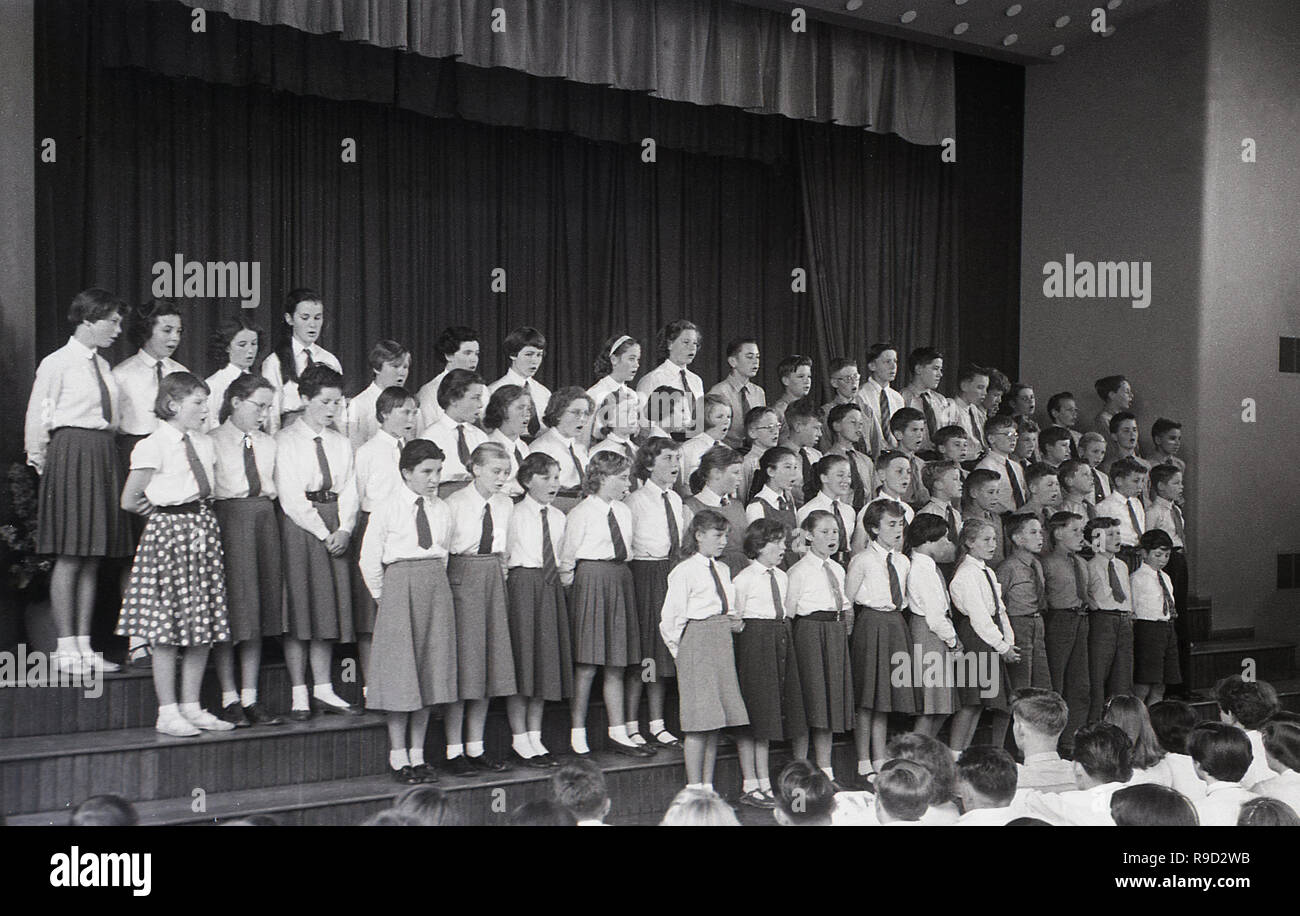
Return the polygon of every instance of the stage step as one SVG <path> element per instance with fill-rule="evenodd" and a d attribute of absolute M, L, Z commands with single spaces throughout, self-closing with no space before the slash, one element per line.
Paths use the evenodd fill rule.
<path fill-rule="evenodd" d="M 1249 659 L 1254 662 L 1254 678 L 1271 682 L 1289 679 L 1296 674 L 1296 645 L 1292 643 L 1259 639 L 1214 639 L 1192 644 L 1190 682 L 1194 689 L 1213 687 L 1219 679 L 1235 674 L 1242 674 Z"/>

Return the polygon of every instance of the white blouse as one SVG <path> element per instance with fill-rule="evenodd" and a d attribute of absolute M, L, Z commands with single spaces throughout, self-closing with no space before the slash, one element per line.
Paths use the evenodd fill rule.
<path fill-rule="evenodd" d="M 622 502 L 611 503 L 592 493 L 570 511 L 566 519 L 565 535 L 559 550 L 557 559 L 562 578 L 568 584 L 579 559 L 614 560 L 615 552 L 608 517 L 611 507 L 614 512 L 627 556 L 631 557 L 630 544 L 633 521 L 631 510 Z"/>
<path fill-rule="evenodd" d="M 802 616 L 821 611 L 843 612 L 848 606 L 844 588 L 844 569 L 834 560 L 820 558 L 809 550 L 790 570 L 788 575 L 787 610 L 791 616 Z M 838 607 L 827 574 L 828 569 L 834 577 L 839 588 L 840 603 Z"/>
<path fill-rule="evenodd" d="M 304 421 L 298 421 L 281 430 L 276 437 L 277 453 L 275 480 L 281 508 L 290 520 L 322 541 L 330 535 L 314 504 L 307 499 L 306 494 L 321 489 L 323 483 L 314 439 L 319 436 L 323 444 L 331 476 L 331 490 L 338 495 L 339 529 L 351 533 L 355 526 L 359 503 L 355 482 L 353 452 L 350 443 L 344 435 L 333 429 L 324 428 L 318 434 Z"/>
<path fill-rule="evenodd" d="M 148 435 L 156 429 L 160 421 L 154 410 L 159 387 L 156 365 L 162 363 L 162 374 L 188 371 L 181 363 L 170 358 L 156 359 L 142 349 L 135 354 L 122 361 L 112 370 L 121 394 L 119 422 L 119 431 L 128 435 Z"/>
<path fill-rule="evenodd" d="M 199 484 L 193 471 L 184 444 L 185 433 L 168 422 L 164 422 L 152 433 L 135 445 L 130 460 L 130 470 L 153 470 L 152 475 L 144 491 L 146 498 L 156 506 L 182 505 L 200 499 Z M 188 436 L 206 475 L 211 495 L 215 477 L 215 449 L 212 441 L 199 432 L 189 432 Z"/>
<path fill-rule="evenodd" d="M 781 616 L 784 616 L 785 597 L 789 589 L 788 575 L 778 567 L 767 567 L 756 560 L 738 574 L 734 580 L 736 612 L 746 619 L 777 619 L 778 615 L 772 592 L 772 582 L 774 578 L 781 598 Z"/>
<path fill-rule="evenodd" d="M 451 534 L 451 516 L 444 502 L 436 497 L 424 499 L 424 510 L 429 522 L 432 545 L 426 549 L 419 545 L 417 529 L 418 494 L 405 487 L 393 494 L 372 512 L 363 539 L 359 561 L 360 570 L 366 585 L 377 603 L 381 600 L 385 566 L 400 560 L 446 558 Z"/>
<path fill-rule="evenodd" d="M 401 445 L 397 439 L 379 428 L 376 433 L 355 452 L 355 472 L 356 486 L 361 511 L 371 512 L 395 493 L 406 486 L 400 474 Z"/>
<path fill-rule="evenodd" d="M 676 657 L 682 635 L 689 621 L 708 618 L 725 613 L 735 614 L 735 592 L 727 566 L 719 559 L 708 559 L 696 552 L 682 561 L 669 573 L 667 591 L 662 608 L 659 630 L 669 651 Z M 726 609 L 718 592 L 719 582 L 726 601 Z"/>
<path fill-rule="evenodd" d="M 950 615 L 950 598 L 941 572 L 932 558 L 919 552 L 914 552 L 910 558 L 911 562 L 906 582 L 906 596 L 908 605 L 913 613 L 924 617 L 927 626 L 938 638 L 951 648 L 955 645 L 957 637 Z"/>
<path fill-rule="evenodd" d="M 268 432 L 274 434 L 280 427 L 281 415 L 301 409 L 306 405 L 300 395 L 297 381 L 285 381 L 278 352 L 271 352 L 262 363 L 262 374 L 272 385 L 277 394 L 267 420 Z M 295 336 L 291 342 L 296 368 L 299 377 L 306 368 L 308 350 L 315 362 L 328 366 L 341 374 L 344 370 L 336 356 L 317 344 L 305 346 Z"/>
<path fill-rule="evenodd" d="M 247 497 L 249 493 L 249 483 L 244 464 L 243 453 L 245 438 L 250 440 L 258 473 L 261 497 L 275 498 L 277 494 L 274 477 L 277 451 L 276 440 L 259 429 L 247 434 L 228 420 L 207 434 L 214 447 L 216 464 L 213 496 L 217 499 L 240 498 Z"/>
<path fill-rule="evenodd" d="M 590 458 L 587 448 L 578 440 L 565 438 L 555 429 L 547 429 L 532 442 L 532 451 L 545 453 L 554 458 L 560 465 L 560 484 L 561 488 L 570 490 L 581 487 L 583 475 Z M 582 466 L 581 473 L 574 463 L 574 455 Z"/>
<path fill-rule="evenodd" d="M 967 616 L 976 634 L 1001 654 L 1014 645 L 1014 635 L 1001 593 L 1001 584 L 986 564 L 973 556 L 968 555 L 960 563 L 950 586 L 951 601 L 958 611 Z"/>
<path fill-rule="evenodd" d="M 472 483 L 445 498 L 445 502 L 452 518 L 452 534 L 449 552 L 453 555 L 478 555 L 483 526 L 484 511 L 487 506 L 492 522 L 492 553 L 505 557 L 507 536 L 514 503 L 507 497 L 499 492 L 486 499 Z"/>
<path fill-rule="evenodd" d="M 877 541 L 871 541 L 865 548 L 852 557 L 846 576 L 846 585 L 848 596 L 855 604 L 886 611 L 903 610 L 906 606 L 905 585 L 907 581 L 910 562 L 906 556 L 887 550 Z M 887 564 L 893 566 L 898 582 L 902 606 L 895 609 L 890 587 Z"/>
<path fill-rule="evenodd" d="M 686 529 L 682 499 L 676 492 L 662 489 L 650 479 L 639 488 L 628 495 L 624 501 L 632 513 L 633 527 L 631 534 L 632 550 L 630 556 L 634 559 L 669 559 L 671 543 L 668 525 L 668 510 L 663 503 L 666 496 L 677 527 L 679 548 Z"/>
<path fill-rule="evenodd" d="M 545 510 L 552 548 L 558 566 L 558 553 L 566 528 L 566 518 L 564 512 L 554 505 L 543 505 L 530 496 L 526 496 L 519 502 L 514 504 L 507 535 L 507 564 L 509 568 L 523 567 L 539 569 L 543 568 L 543 550 L 541 512 Z"/>
<path fill-rule="evenodd" d="M 442 483 L 470 480 L 471 475 L 468 469 L 460 460 L 459 445 L 460 432 L 463 428 L 468 454 L 472 455 L 475 448 L 487 441 L 487 435 L 483 430 L 471 423 L 457 423 L 444 412 L 433 424 L 424 431 L 424 438 L 434 442 L 444 454 L 440 479 Z"/>

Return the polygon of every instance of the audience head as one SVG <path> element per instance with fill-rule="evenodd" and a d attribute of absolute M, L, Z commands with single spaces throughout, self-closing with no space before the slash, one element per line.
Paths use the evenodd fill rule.
<path fill-rule="evenodd" d="M 963 810 L 967 812 L 982 808 L 1002 808 L 1010 805 L 1017 791 L 1018 773 L 1015 761 L 1007 751 L 989 746 L 972 746 L 963 751 L 956 764 L 956 793 L 963 803 Z"/>
<path fill-rule="evenodd" d="M 1116 782 L 1125 783 L 1132 777 L 1131 742 L 1119 727 L 1105 722 L 1095 722 L 1082 727 L 1075 733 L 1074 748 L 1074 765 L 1076 782 L 1081 789 Z"/>
<path fill-rule="evenodd" d="M 569 809 L 555 801 L 548 799 L 538 799 L 519 805 L 509 815 L 508 822 L 509 826 L 576 826 L 578 821 Z"/>
<path fill-rule="evenodd" d="M 739 822 L 734 811 L 728 803 L 712 790 L 703 788 L 688 787 L 678 793 L 663 816 L 659 826 L 740 826 Z"/>
<path fill-rule="evenodd" d="M 71 814 L 70 825 L 74 827 L 89 826 L 137 826 L 139 822 L 138 815 L 132 803 L 117 795 L 106 794 L 89 797 L 77 806 Z"/>
<path fill-rule="evenodd" d="M 579 820 L 602 820 L 608 813 L 611 805 L 602 769 L 590 760 L 578 758 L 561 765 L 551 778 L 552 790 L 556 800 L 570 811 Z"/>
<path fill-rule="evenodd" d="M 1187 743 L 1187 753 L 1192 757 L 1197 775 L 1207 782 L 1238 782 L 1244 777 L 1252 762 L 1253 752 L 1249 738 L 1241 728 L 1222 722 L 1200 722 L 1190 731 Z"/>
<path fill-rule="evenodd" d="M 1198 721 L 1195 710 L 1187 703 L 1176 700 L 1164 700 L 1151 706 L 1148 712 L 1152 727 L 1161 746 L 1169 753 L 1187 754 L 1187 737 Z"/>
<path fill-rule="evenodd" d="M 950 750 L 935 738 L 914 732 L 897 735 L 887 743 L 886 754 L 889 759 L 909 760 L 924 766 L 932 775 L 932 795 L 929 805 L 938 806 L 951 802 L 955 789 L 955 765 Z"/>
<path fill-rule="evenodd" d="M 1129 739 L 1132 746 L 1131 762 L 1135 769 L 1144 770 L 1156 765 L 1166 754 L 1151 724 L 1146 705 L 1143 701 L 1132 695 L 1116 695 L 1107 700 L 1102 720 L 1120 727 Z"/>
<path fill-rule="evenodd" d="M 1259 797 L 1244 802 L 1241 806 L 1236 826 L 1300 826 L 1300 815 L 1290 806 L 1281 800 L 1273 797 Z"/>
<path fill-rule="evenodd" d="M 1272 770 L 1280 773 L 1288 770 L 1300 772 L 1300 725 L 1295 722 L 1281 720 L 1277 717 L 1265 724 L 1262 729 L 1263 744 L 1267 763 Z"/>
<path fill-rule="evenodd" d="M 1117 826 L 1147 826 L 1192 827 L 1199 826 L 1199 819 L 1195 808 L 1187 798 L 1175 789 L 1157 784 L 1138 784 L 1124 787 L 1112 794 L 1110 801 L 1110 814 Z"/>
<path fill-rule="evenodd" d="M 1222 721 L 1240 726 L 1248 730 L 1258 730 L 1281 706 L 1275 689 L 1267 682 L 1255 680 L 1245 680 L 1239 675 L 1233 675 L 1219 681 L 1214 689 Z"/>
<path fill-rule="evenodd" d="M 775 793 L 777 805 L 774 815 L 778 823 L 787 826 L 825 826 L 830 824 L 834 805 L 834 788 L 829 778 L 808 760 L 793 760 L 782 770 L 777 780 Z"/>
<path fill-rule="evenodd" d="M 425 826 L 418 817 L 410 813 L 391 808 L 387 808 L 376 813 L 365 820 L 360 826 Z"/>
<path fill-rule="evenodd" d="M 1043 688 L 1026 687 L 1016 691 L 1011 704 L 1013 738 L 1021 751 L 1027 754 L 1055 748 L 1060 737 L 1066 728 L 1068 717 L 1068 705 L 1060 694 Z"/>
<path fill-rule="evenodd" d="M 877 817 L 883 823 L 895 821 L 918 822 L 928 809 L 933 792 L 933 778 L 928 769 L 912 760 L 894 759 L 889 761 L 880 769 L 875 782 L 875 796 Z"/>
<path fill-rule="evenodd" d="M 449 813 L 445 793 L 436 786 L 426 785 L 409 787 L 397 797 L 392 806 L 396 810 L 417 820 L 424 826 L 446 826 Z"/>

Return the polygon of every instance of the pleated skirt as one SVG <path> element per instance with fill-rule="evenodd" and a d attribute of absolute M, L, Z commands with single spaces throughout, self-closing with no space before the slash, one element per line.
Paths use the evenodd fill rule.
<path fill-rule="evenodd" d="M 854 694 L 846 625 L 841 621 L 801 616 L 793 622 L 793 634 L 808 728 L 839 732 L 850 731 L 854 725 Z"/>
<path fill-rule="evenodd" d="M 336 558 L 329 555 L 322 541 L 296 524 L 281 512 L 280 524 L 288 619 L 288 634 L 299 640 L 335 640 L 347 643 L 356 641 L 351 603 L 351 580 L 350 561 L 348 555 Z M 338 503 L 320 503 L 313 505 L 329 531 L 336 531 L 339 524 Z"/>
<path fill-rule="evenodd" d="M 38 500 L 37 552 L 43 554 L 83 557 L 131 557 L 132 551 L 128 514 L 119 507 L 124 482 L 112 432 L 63 426 L 53 432 L 46 455 L 46 464 L 40 480 Z"/>
<path fill-rule="evenodd" d="M 902 612 L 880 610 L 862 605 L 855 605 L 855 623 L 852 638 L 852 667 L 858 707 L 875 712 L 891 712 L 913 714 L 918 711 L 915 688 L 911 684 L 911 656 L 910 637 Z M 897 679 L 892 675 L 900 663 L 905 669 Z M 895 680 L 902 680 L 904 686 L 895 685 Z"/>
<path fill-rule="evenodd" d="M 359 568 L 360 553 L 365 532 L 368 522 L 369 512 L 358 512 L 358 519 L 349 543 L 351 587 L 351 603 L 353 614 L 354 630 L 358 635 L 374 633 L 377 606 L 364 581 Z"/>
<path fill-rule="evenodd" d="M 579 560 L 576 567 L 570 610 L 574 642 L 574 662 L 578 664 L 619 667 L 641 664 L 643 659 L 632 574 L 626 563 L 609 560 Z"/>
<path fill-rule="evenodd" d="M 511 569 L 507 580 L 508 602 L 508 619 L 518 692 L 525 697 L 554 701 L 572 696 L 573 678 L 573 654 L 568 611 L 563 587 L 557 578 L 549 584 L 544 581 L 543 570 L 538 568 L 516 567 Z"/>
<path fill-rule="evenodd" d="M 978 706 L 1009 713 L 1011 686 L 1005 663 L 999 653 L 976 633 L 965 615 L 959 615 L 954 622 L 956 631 L 964 649 L 958 688 L 959 700 L 963 706 Z"/>
<path fill-rule="evenodd" d="M 806 734 L 807 730 L 803 693 L 791 621 L 787 618 L 780 621 L 772 619 L 746 619 L 743 631 L 733 636 L 738 680 L 749 718 L 752 737 L 758 740 L 779 741 Z"/>
<path fill-rule="evenodd" d="M 919 707 L 917 712 L 925 715 L 954 713 L 959 705 L 957 693 L 947 660 L 952 653 L 944 643 L 929 627 L 923 616 L 907 613 L 908 627 L 911 638 L 911 651 L 913 662 L 913 672 L 920 670 L 922 674 L 922 682 L 915 685 Z"/>
<path fill-rule="evenodd" d="M 282 635 L 287 629 L 283 594 L 284 586 L 280 530 L 273 501 L 266 497 L 220 499 L 213 503 L 213 510 L 219 525 L 225 566 L 231 641 L 235 643 L 265 637 Z"/>
<path fill-rule="evenodd" d="M 507 610 L 506 588 L 499 555 L 456 555 L 448 558 L 447 570 L 455 611 L 459 700 L 475 700 L 501 696 L 512 696 L 518 693 Z"/>
<path fill-rule="evenodd" d="M 216 517 L 205 503 L 191 511 L 175 513 L 155 510 L 149 517 L 131 568 L 116 634 L 141 638 L 151 645 L 178 647 L 205 646 L 230 640 L 225 573 L 220 534 Z"/>
<path fill-rule="evenodd" d="M 750 721 L 740 689 L 736 670 L 733 637 L 728 619 L 720 615 L 713 617 L 688 621 L 682 636 L 678 653 L 678 682 L 680 723 L 684 732 L 705 732 L 748 725 Z"/>
<path fill-rule="evenodd" d="M 445 568 L 438 559 L 400 560 L 385 567 L 381 602 L 376 617 L 367 692 L 367 708 L 392 712 L 412 712 L 429 706 L 453 702 L 459 698 L 456 622 L 452 593 Z"/>
<path fill-rule="evenodd" d="M 659 630 L 663 604 L 667 591 L 667 577 L 676 563 L 672 559 L 658 560 L 633 560 L 628 564 L 632 575 L 636 606 L 640 643 L 645 656 L 654 660 L 655 679 L 676 677 L 677 665 L 663 640 Z"/>

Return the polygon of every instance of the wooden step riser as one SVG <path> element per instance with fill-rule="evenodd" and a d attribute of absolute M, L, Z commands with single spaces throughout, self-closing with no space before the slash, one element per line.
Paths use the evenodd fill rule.
<path fill-rule="evenodd" d="M 1296 669 L 1295 652 L 1293 647 L 1246 650 L 1230 650 L 1194 653 L 1191 657 L 1190 676 L 1193 688 L 1211 688 L 1222 678 L 1243 673 L 1245 660 L 1250 659 L 1254 661 L 1254 675 L 1257 679 L 1267 681 L 1280 681 L 1294 678 Z"/>

